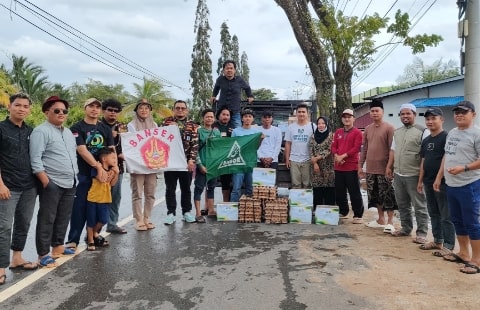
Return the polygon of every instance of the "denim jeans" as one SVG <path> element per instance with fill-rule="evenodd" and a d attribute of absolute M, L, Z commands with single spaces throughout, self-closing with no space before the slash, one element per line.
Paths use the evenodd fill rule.
<path fill-rule="evenodd" d="M 442 183 L 440 187 L 440 192 L 433 191 L 433 183 L 424 183 L 424 190 L 426 197 L 427 207 L 431 222 L 433 238 L 435 243 L 442 244 L 446 248 L 453 250 L 455 243 L 455 228 L 450 218 L 450 212 L 448 206 L 448 202 L 445 183 Z"/>
<path fill-rule="evenodd" d="M 353 171 L 335 171 L 335 197 L 337 204 L 339 208 L 340 215 L 347 215 L 349 212 L 349 208 L 347 196 L 347 190 L 350 197 L 353 213 L 354 211 L 354 217 L 361 218 L 363 217 L 364 209 L 363 200 L 360 189 L 360 185 L 357 170 Z"/>
<path fill-rule="evenodd" d="M 89 176 L 80 175 L 79 173 L 78 178 L 78 184 L 76 190 L 75 197 L 71 214 L 70 224 L 70 228 L 68 236 L 68 243 L 73 242 L 78 245 L 80 240 L 81 235 L 86 223 L 86 211 L 87 195 L 92 183 L 92 178 Z"/>
<path fill-rule="evenodd" d="M 253 185 L 252 172 L 249 172 L 245 173 L 236 173 L 232 175 L 233 188 L 231 194 L 231 202 L 238 202 L 240 198 L 241 194 L 241 188 L 243 183 L 245 182 L 245 187 L 244 187 L 246 196 L 247 195 L 252 195 L 253 193 Z"/>
<path fill-rule="evenodd" d="M 455 227 L 456 232 L 458 236 L 468 236 L 472 240 L 480 240 L 480 179 L 469 184 L 459 187 L 453 187 L 447 186 L 447 193 L 449 209 L 450 209 L 451 219 Z"/>
<path fill-rule="evenodd" d="M 50 252 L 50 246 L 55 247 L 64 244 L 64 240 L 71 215 L 76 191 L 75 187 L 71 188 L 64 188 L 60 187 L 50 180 L 46 188 L 41 188 L 39 191 L 39 209 L 37 217 L 36 235 L 35 239 L 36 243 L 37 253 L 40 256 L 44 256 Z"/>
<path fill-rule="evenodd" d="M 37 192 L 36 188 L 23 191 L 10 191 L 11 197 L 7 200 L 0 200 L 0 268 L 7 268 L 10 263 L 10 250 L 19 251 L 23 251 L 26 241 L 31 221 L 34 211 L 35 203 Z M 13 227 L 13 235 L 12 232 L 12 225 Z"/>
<path fill-rule="evenodd" d="M 426 237 L 428 230 L 428 222 L 429 220 L 428 213 L 425 201 L 425 196 L 417 192 L 418 176 L 401 176 L 397 174 L 394 174 L 394 184 L 395 196 L 399 210 L 402 229 L 402 232 L 409 234 L 413 231 L 413 209 L 414 211 L 417 225 L 416 236 Z"/>
<path fill-rule="evenodd" d="M 110 204 L 109 205 L 109 216 L 106 230 L 111 230 L 116 228 L 119 217 L 119 210 L 121 199 L 121 190 L 123 177 L 123 173 L 122 173 L 120 174 L 119 174 L 117 183 L 111 188 L 112 199 L 112 203 Z"/>
<path fill-rule="evenodd" d="M 166 188 L 166 192 L 165 196 L 167 208 L 167 215 L 170 214 L 176 215 L 176 209 L 177 205 L 176 196 L 176 192 L 177 182 L 181 183 L 180 184 L 181 196 L 181 200 L 182 214 L 192 211 L 191 194 L 191 189 L 190 189 L 192 177 L 192 173 L 187 171 L 165 171 L 164 174 Z"/>
<path fill-rule="evenodd" d="M 208 199 L 214 199 L 214 192 L 217 181 L 217 179 L 213 178 L 207 181 L 206 174 L 201 173 L 197 166 L 196 170 L 195 177 L 194 185 L 195 183 L 194 192 L 194 201 L 200 201 L 202 193 L 205 188 L 205 186 L 207 187 L 206 194 Z"/>
<path fill-rule="evenodd" d="M 241 117 L 239 112 L 235 113 L 232 113 L 230 121 L 231 126 L 234 128 L 240 127 L 242 126 Z"/>

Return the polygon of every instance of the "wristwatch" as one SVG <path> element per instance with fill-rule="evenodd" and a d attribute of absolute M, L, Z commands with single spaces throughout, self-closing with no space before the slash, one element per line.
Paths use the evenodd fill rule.
<path fill-rule="evenodd" d="M 470 169 L 468 166 L 468 164 L 465 164 L 464 169 L 465 172 L 469 171 Z"/>

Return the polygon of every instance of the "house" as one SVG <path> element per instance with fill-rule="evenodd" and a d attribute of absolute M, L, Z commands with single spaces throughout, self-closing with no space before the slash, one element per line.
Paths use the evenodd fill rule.
<path fill-rule="evenodd" d="M 364 98 L 366 100 L 381 99 L 384 105 L 384 120 L 390 123 L 396 128 L 401 126 L 402 124 L 398 116 L 400 106 L 405 103 L 411 103 L 415 105 L 417 109 L 417 114 L 416 123 L 424 125 L 423 114 L 428 107 L 438 107 L 443 111 L 445 120 L 443 128 L 447 131 L 455 127 L 452 109 L 455 104 L 464 100 L 464 76 L 461 75 L 433 82 L 426 83 L 403 89 L 391 91 Z M 355 107 L 355 112 L 356 118 L 355 127 L 362 129 L 372 122 L 369 117 L 369 103 L 364 103 Z"/>

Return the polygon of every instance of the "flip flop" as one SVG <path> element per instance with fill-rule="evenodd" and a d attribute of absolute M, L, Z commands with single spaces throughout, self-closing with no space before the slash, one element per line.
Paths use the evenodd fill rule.
<path fill-rule="evenodd" d="M 480 267 L 477 266 L 466 262 L 464 267 L 460 269 L 460 272 L 467 274 L 476 274 L 480 273 Z"/>
<path fill-rule="evenodd" d="M 405 232 L 400 230 L 401 231 L 396 231 L 391 233 L 392 236 L 395 237 L 407 237 L 411 235 Z"/>
<path fill-rule="evenodd" d="M 419 246 L 420 249 L 423 250 L 440 250 L 441 248 L 434 242 L 427 242 L 429 243 L 424 243 Z"/>
<path fill-rule="evenodd" d="M 16 266 L 10 266 L 9 269 L 12 270 L 19 270 L 30 271 L 38 269 L 38 264 L 31 262 L 28 261 Z M 29 266 L 30 264 L 30 268 Z"/>
<path fill-rule="evenodd" d="M 109 246 L 109 242 L 102 236 L 100 234 L 98 237 L 94 238 L 94 245 L 97 247 L 107 247 Z"/>
<path fill-rule="evenodd" d="M 66 247 L 65 246 L 63 253 L 52 253 L 51 257 L 55 259 L 59 258 L 63 256 L 67 256 L 74 255 L 76 254 L 75 249 L 70 248 Z"/>
<path fill-rule="evenodd" d="M 442 248 L 442 249 L 435 251 L 432 252 L 432 256 L 433 255 L 437 257 L 444 257 L 444 256 L 452 253 L 451 250 L 450 250 L 446 248 Z"/>
<path fill-rule="evenodd" d="M 206 221 L 204 217 L 202 216 L 198 216 L 195 218 L 197 223 L 206 223 Z"/>
<path fill-rule="evenodd" d="M 53 268 L 57 266 L 55 259 L 48 255 L 47 255 L 40 259 L 39 263 L 41 267 L 49 268 Z"/>
<path fill-rule="evenodd" d="M 450 253 L 443 256 L 443 259 L 449 262 L 457 263 L 468 264 L 468 262 L 463 259 L 458 255 L 454 253 Z M 447 257 L 451 257 L 452 258 L 447 258 Z"/>
<path fill-rule="evenodd" d="M 1 285 L 5 284 L 7 276 L 6 278 L 6 274 L 2 274 L 4 275 L 0 275 L 0 285 Z"/>

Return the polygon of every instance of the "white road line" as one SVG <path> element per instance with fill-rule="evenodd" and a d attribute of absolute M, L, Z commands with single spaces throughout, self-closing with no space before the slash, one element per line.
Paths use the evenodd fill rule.
<path fill-rule="evenodd" d="M 50 268 L 42 267 L 23 279 L 12 285 L 6 289 L 0 292 L 0 303 L 11 297 L 32 284 L 55 269 L 56 267 Z M 56 259 L 57 267 L 61 265 L 78 255 L 82 252 L 86 250 L 86 245 L 79 245 L 75 255 L 64 256 L 60 258 Z M 130 215 L 123 219 L 118 222 L 118 226 L 123 226 L 133 220 L 133 215 Z M 154 204 L 155 206 L 165 201 L 165 197 L 160 198 L 162 199 L 157 199 Z M 101 235 L 105 237 L 111 234 L 103 231 Z M 177 192 L 179 191 L 177 188 Z"/>

